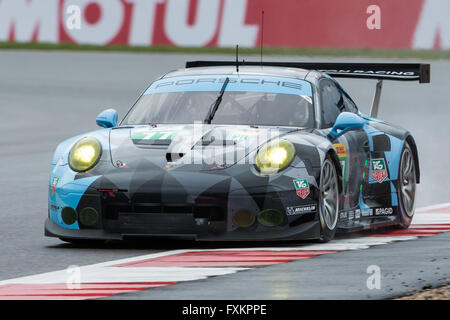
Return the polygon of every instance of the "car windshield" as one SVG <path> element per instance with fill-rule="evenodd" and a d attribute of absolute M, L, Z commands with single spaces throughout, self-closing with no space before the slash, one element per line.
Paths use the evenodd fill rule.
<path fill-rule="evenodd" d="M 311 85 L 306 81 L 288 78 L 248 76 L 241 76 L 237 78 L 230 77 L 221 103 L 211 123 L 216 124 L 286 126 L 313 127 L 314 120 Z M 157 124 L 185 124 L 204 121 L 218 97 L 226 77 L 197 76 L 164 79 L 154 82 L 138 101 L 123 121 L 122 125 Z"/>

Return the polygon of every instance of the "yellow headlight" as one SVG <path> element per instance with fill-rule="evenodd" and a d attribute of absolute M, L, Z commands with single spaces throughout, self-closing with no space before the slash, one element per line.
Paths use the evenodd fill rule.
<path fill-rule="evenodd" d="M 87 171 L 93 168 L 97 164 L 102 152 L 102 148 L 100 142 L 96 139 L 91 137 L 87 137 L 78 141 L 72 148 L 69 155 L 69 165 L 74 171 L 81 172 Z"/>
<path fill-rule="evenodd" d="M 280 171 L 287 167 L 292 161 L 294 157 L 295 153 L 295 148 L 292 143 L 286 140 L 275 140 L 270 142 L 261 148 L 258 153 L 256 159 L 256 165 L 262 174 L 272 174 Z"/>

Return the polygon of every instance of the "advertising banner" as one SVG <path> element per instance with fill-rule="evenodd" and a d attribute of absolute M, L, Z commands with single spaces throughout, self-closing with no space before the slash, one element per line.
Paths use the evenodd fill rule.
<path fill-rule="evenodd" d="M 351 0 L 329 1 L 305 0 L 100 0 L 0 0 L 0 41 L 23 42 L 72 43 L 103 45 L 115 45 L 211 47 L 232 47 L 238 44 L 242 47 L 259 47 L 262 33 L 261 22 L 264 9 L 264 45 L 270 47 L 352 48 L 405 49 L 450 49 L 450 0 Z"/>

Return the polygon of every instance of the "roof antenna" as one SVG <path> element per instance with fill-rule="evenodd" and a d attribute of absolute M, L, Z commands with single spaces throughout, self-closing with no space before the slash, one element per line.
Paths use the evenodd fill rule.
<path fill-rule="evenodd" d="M 262 10 L 261 28 L 261 35 L 260 46 L 261 64 L 261 69 L 263 66 L 263 47 L 264 29 L 264 10 Z"/>
<path fill-rule="evenodd" d="M 240 46 L 236 45 L 236 71 L 239 72 L 239 47 Z"/>

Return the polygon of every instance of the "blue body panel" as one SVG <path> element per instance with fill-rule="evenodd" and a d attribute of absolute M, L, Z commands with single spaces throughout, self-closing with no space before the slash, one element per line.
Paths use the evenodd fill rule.
<path fill-rule="evenodd" d="M 61 143 L 57 148 L 54 154 L 50 171 L 49 184 L 49 217 L 59 226 L 70 229 L 80 229 L 77 222 L 71 225 L 66 225 L 63 221 L 61 215 L 61 210 L 65 207 L 70 207 L 76 210 L 80 200 L 88 188 L 100 176 L 94 176 L 80 179 L 76 179 L 77 172 L 73 171 L 68 164 L 68 159 L 71 148 L 78 140 L 84 137 L 91 136 L 97 138 L 100 142 L 103 149 L 101 161 L 110 163 L 109 133 L 110 129 L 102 129 L 75 136 Z M 54 191 L 52 191 L 52 183 Z"/>

